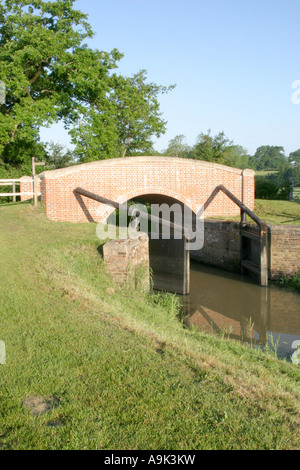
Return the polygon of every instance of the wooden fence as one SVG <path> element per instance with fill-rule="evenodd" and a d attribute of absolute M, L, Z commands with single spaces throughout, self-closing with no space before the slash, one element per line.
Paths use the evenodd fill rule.
<path fill-rule="evenodd" d="M 7 187 L 11 186 L 12 188 L 12 192 L 4 193 L 0 193 L 0 197 L 12 197 L 14 203 L 17 201 L 17 197 L 27 196 L 32 197 L 34 196 L 34 192 L 20 192 L 20 188 L 21 180 L 19 179 L 0 179 L 0 187 Z M 17 187 L 19 187 L 19 191 L 17 193 Z"/>

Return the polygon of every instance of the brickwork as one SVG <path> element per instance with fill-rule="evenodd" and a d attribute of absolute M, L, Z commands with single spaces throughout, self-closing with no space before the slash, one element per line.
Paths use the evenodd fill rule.
<path fill-rule="evenodd" d="M 33 193 L 33 182 L 32 177 L 28 176 L 25 176 L 20 179 L 20 193 Z M 24 194 L 20 198 L 22 202 L 33 199 L 33 195 Z M 41 189 L 41 180 L 42 179 L 38 178 L 38 193 L 40 193 Z"/>
<path fill-rule="evenodd" d="M 280 226 L 272 225 L 270 228 L 270 245 L 269 249 L 270 267 L 270 271 L 272 275 L 272 279 L 280 279 L 284 276 L 291 277 L 300 272 L 300 227 L 294 226 Z"/>
<path fill-rule="evenodd" d="M 121 159 L 102 160 L 72 167 L 43 173 L 41 177 L 41 187 L 42 199 L 46 208 L 47 217 L 52 221 L 93 222 L 104 221 L 113 212 L 113 208 L 74 194 L 74 191 L 78 186 L 108 199 L 122 203 L 139 196 L 153 194 L 172 198 L 188 206 L 196 213 L 202 214 L 204 209 L 204 216 L 235 216 L 239 214 L 239 208 L 224 194 L 220 192 L 216 195 L 216 187 L 222 184 L 238 198 L 244 202 L 250 209 L 254 209 L 254 170 L 241 170 L 207 162 L 186 159 L 167 157 L 129 157 Z"/>
<path fill-rule="evenodd" d="M 32 177 L 26 176 L 25 176 L 21 178 L 20 183 L 20 192 L 23 193 L 32 193 L 33 191 L 33 186 Z M 33 196 L 26 195 L 22 195 L 20 199 L 21 199 L 22 202 L 29 200 L 33 198 Z"/>
<path fill-rule="evenodd" d="M 103 258 L 108 271 L 114 281 L 118 284 L 123 286 L 125 284 L 130 288 L 134 289 L 138 287 L 149 290 L 150 284 L 149 244 L 149 240 L 147 235 L 141 234 L 136 240 L 114 240 L 106 243 L 103 248 Z"/>
<path fill-rule="evenodd" d="M 204 246 L 200 251 L 191 251 L 191 259 L 209 265 L 218 267 L 233 272 L 240 272 L 241 268 L 240 228 L 240 224 L 232 222 L 211 220 L 205 220 L 204 229 Z"/>
<path fill-rule="evenodd" d="M 241 255 L 240 246 L 240 224 L 231 222 L 210 220 L 205 220 L 205 226 L 204 245 L 202 249 L 198 251 L 191 252 L 191 258 L 196 261 L 209 265 L 215 266 L 229 271 L 240 272 Z M 269 277 L 272 280 L 279 280 L 284 276 L 291 277 L 300 272 L 300 227 L 294 226 L 288 226 L 270 225 L 268 241 Z"/>

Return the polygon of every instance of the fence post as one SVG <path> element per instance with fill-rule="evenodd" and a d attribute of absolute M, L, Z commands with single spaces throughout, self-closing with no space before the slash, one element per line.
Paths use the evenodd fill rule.
<path fill-rule="evenodd" d="M 35 159 L 36 158 L 32 157 L 32 171 L 33 183 L 34 201 L 34 205 L 36 208 L 37 204 L 37 183 L 36 178 L 35 163 Z"/>
<path fill-rule="evenodd" d="M 35 208 L 37 206 L 38 198 L 38 177 L 36 174 L 36 166 L 45 166 L 45 162 L 35 162 L 35 157 L 32 157 L 32 169 L 33 181 L 34 189 L 33 187 L 34 193 L 34 204 Z"/>
<path fill-rule="evenodd" d="M 13 182 L 13 202 L 16 202 L 16 194 L 15 196 L 16 190 L 16 184 L 17 183 Z"/>

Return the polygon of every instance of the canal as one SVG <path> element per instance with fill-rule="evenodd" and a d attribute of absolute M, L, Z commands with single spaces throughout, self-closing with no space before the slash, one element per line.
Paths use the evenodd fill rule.
<path fill-rule="evenodd" d="M 297 347 L 297 340 L 300 346 L 300 293 L 273 286 L 266 288 L 261 287 L 249 278 L 241 275 L 230 273 L 213 267 L 191 262 L 191 276 L 190 295 L 182 298 L 186 317 L 185 322 L 188 326 L 193 326 L 203 331 L 213 332 L 254 345 L 276 349 L 279 357 L 289 359 Z"/>

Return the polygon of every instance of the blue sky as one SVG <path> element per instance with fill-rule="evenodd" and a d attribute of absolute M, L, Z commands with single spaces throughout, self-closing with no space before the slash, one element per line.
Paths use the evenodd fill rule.
<path fill-rule="evenodd" d="M 155 142 L 156 150 L 166 149 L 170 139 L 180 134 L 186 135 L 188 145 L 193 145 L 198 135 L 210 129 L 214 135 L 221 131 L 236 144 L 241 145 L 252 155 L 260 145 L 273 145 L 284 146 L 287 155 L 300 147 L 300 105 L 292 104 L 293 82 L 300 79 L 300 0 L 294 0 L 85 0 L 75 1 L 76 8 L 88 14 L 95 36 L 88 45 L 107 52 L 115 48 L 126 55 L 119 64 L 119 73 L 129 76 L 141 69 L 147 69 L 149 80 L 161 85 L 177 84 L 175 90 L 159 98 L 164 119 L 168 122 L 166 134 Z M 59 141 L 68 144 L 68 138 L 59 126 L 42 132 L 42 139 Z"/>

